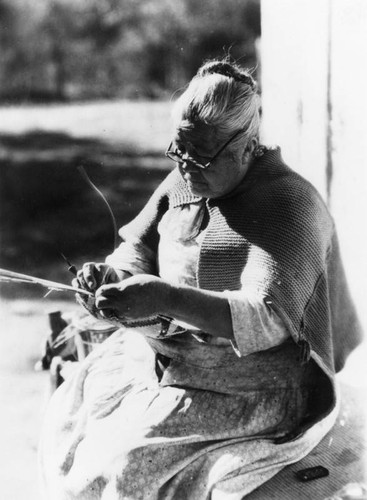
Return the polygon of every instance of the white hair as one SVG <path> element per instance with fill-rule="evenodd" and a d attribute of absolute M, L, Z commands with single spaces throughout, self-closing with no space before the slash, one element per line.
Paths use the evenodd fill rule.
<path fill-rule="evenodd" d="M 259 137 L 260 121 L 260 98 L 256 90 L 256 83 L 248 71 L 240 68 L 236 65 L 225 61 L 211 61 L 203 65 L 191 81 L 185 91 L 174 104 L 172 114 L 175 126 L 180 129 L 190 129 L 197 123 L 203 123 L 215 128 L 217 139 L 223 142 L 240 129 L 244 131 L 233 144 L 234 148 L 245 139 L 247 144 L 251 139 Z"/>

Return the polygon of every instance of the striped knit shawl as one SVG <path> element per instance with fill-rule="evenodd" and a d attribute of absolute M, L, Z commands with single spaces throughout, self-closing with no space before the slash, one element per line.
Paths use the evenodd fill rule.
<path fill-rule="evenodd" d="M 267 150 L 263 156 L 255 160 L 241 184 L 229 195 L 222 198 L 206 200 L 209 216 L 209 222 L 200 251 L 197 274 L 199 288 L 215 291 L 249 289 L 261 293 L 270 307 L 283 319 L 295 341 L 310 348 L 311 354 L 329 376 L 341 369 L 348 354 L 360 341 L 360 331 L 354 308 L 348 290 L 341 261 L 334 223 L 322 199 L 312 185 L 284 164 L 279 149 Z M 177 169 L 171 173 L 154 194 L 143 211 L 129 226 L 153 251 L 157 251 L 158 241 L 157 225 L 163 214 L 170 207 L 176 207 L 200 199 L 192 195 L 179 173 Z"/>

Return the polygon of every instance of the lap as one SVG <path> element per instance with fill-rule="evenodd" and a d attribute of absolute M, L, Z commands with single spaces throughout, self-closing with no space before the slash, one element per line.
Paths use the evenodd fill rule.
<path fill-rule="evenodd" d="M 274 453 L 271 438 L 289 428 L 302 412 L 304 402 L 297 390 L 250 391 L 246 394 L 232 395 L 173 385 L 165 386 L 159 383 L 154 367 L 154 353 L 144 341 L 132 332 L 115 334 L 85 360 L 77 374 L 59 388 L 51 402 L 41 448 L 41 461 L 48 488 L 65 494 L 58 498 L 101 499 L 110 491 L 106 497 L 115 500 L 122 498 L 177 498 L 172 493 L 183 477 L 204 475 L 206 479 L 196 484 L 197 494 L 185 498 L 206 498 L 197 496 L 205 484 L 208 489 L 229 474 L 234 477 L 243 476 L 245 470 Z M 216 481 L 210 485 L 209 476 Z"/>

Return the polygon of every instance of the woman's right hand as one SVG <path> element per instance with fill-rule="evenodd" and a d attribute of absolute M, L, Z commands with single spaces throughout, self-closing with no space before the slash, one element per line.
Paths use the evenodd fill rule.
<path fill-rule="evenodd" d="M 105 319 L 105 317 L 99 312 L 95 306 L 95 301 L 94 292 L 102 285 L 116 283 L 126 278 L 131 276 L 130 273 L 126 273 L 123 271 L 117 271 L 112 267 L 104 263 L 86 262 L 77 273 L 76 278 L 72 280 L 72 285 L 76 288 L 83 289 L 93 293 L 93 296 L 89 296 L 81 293 L 76 293 L 76 301 L 82 306 L 91 314 L 98 319 Z"/>
<path fill-rule="evenodd" d="M 82 269 L 77 272 L 77 277 L 72 281 L 73 286 L 84 289 L 93 293 L 102 285 L 116 283 L 125 278 L 124 272 L 117 271 L 112 267 L 103 263 L 88 262 L 83 265 Z M 129 272 L 127 276 L 130 276 Z"/>
<path fill-rule="evenodd" d="M 101 263 L 88 262 L 83 265 L 82 269 L 77 272 L 77 277 L 72 281 L 72 285 L 77 288 L 80 288 L 93 293 L 93 296 L 89 296 L 81 293 L 76 293 L 76 298 L 77 302 L 96 318 L 102 320 L 106 320 L 106 315 L 101 313 L 96 307 L 94 293 L 101 285 L 117 283 L 131 276 L 132 275 L 128 272 L 117 270 L 107 264 Z"/>

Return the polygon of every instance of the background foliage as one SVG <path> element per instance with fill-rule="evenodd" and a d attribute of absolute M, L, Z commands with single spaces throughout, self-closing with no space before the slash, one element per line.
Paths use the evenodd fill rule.
<path fill-rule="evenodd" d="M 0 0 L 0 99 L 13 101 L 36 100 L 56 100 L 122 97 L 127 98 L 154 98 L 168 95 L 186 83 L 204 59 L 229 54 L 251 68 L 256 66 L 255 40 L 260 34 L 260 0 L 35 0 Z"/>

